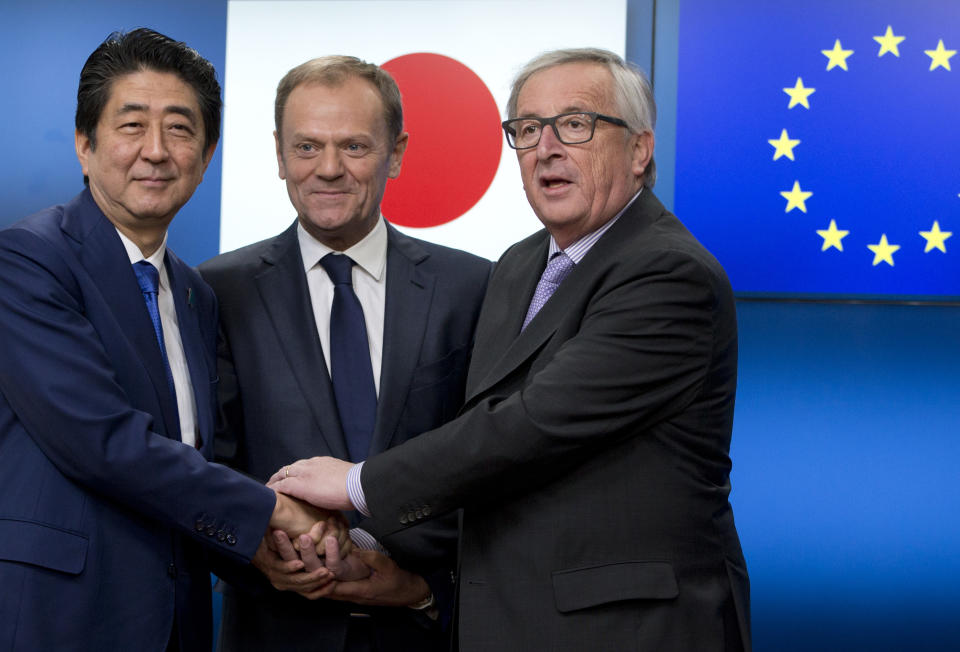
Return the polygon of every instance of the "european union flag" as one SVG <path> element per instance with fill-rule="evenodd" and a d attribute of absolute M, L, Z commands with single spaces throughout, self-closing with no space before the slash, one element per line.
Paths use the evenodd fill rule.
<path fill-rule="evenodd" d="M 960 4 L 954 0 L 829 0 L 786 3 L 757 0 L 684 0 L 680 6 L 678 82 L 676 212 L 692 231 L 722 261 L 739 295 L 960 298 L 960 55 Z"/>

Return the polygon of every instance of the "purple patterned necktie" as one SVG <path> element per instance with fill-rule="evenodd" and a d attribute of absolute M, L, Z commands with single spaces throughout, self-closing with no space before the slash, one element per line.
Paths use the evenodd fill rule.
<path fill-rule="evenodd" d="M 523 331 L 574 267 L 573 261 L 563 252 L 557 252 L 548 263 L 539 281 L 527 312 L 521 331 Z"/>

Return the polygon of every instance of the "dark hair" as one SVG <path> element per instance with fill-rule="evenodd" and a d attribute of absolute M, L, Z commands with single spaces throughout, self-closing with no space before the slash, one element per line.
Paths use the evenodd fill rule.
<path fill-rule="evenodd" d="M 402 132 L 403 122 L 401 95 L 396 82 L 388 72 L 376 65 L 351 56 L 331 55 L 310 60 L 290 70 L 279 82 L 275 102 L 275 121 L 278 138 L 282 137 L 281 129 L 284 112 L 290 93 L 297 87 L 304 84 L 318 84 L 330 87 L 338 87 L 350 78 L 358 78 L 370 82 L 377 90 L 383 103 L 384 117 L 390 139 L 394 143 Z"/>
<path fill-rule="evenodd" d="M 148 28 L 139 28 L 126 33 L 114 32 L 91 54 L 82 68 L 77 95 L 77 106 L 75 120 L 76 130 L 88 138 L 92 149 L 96 148 L 96 128 L 103 110 L 109 99 L 113 82 L 119 77 L 144 70 L 174 73 L 194 89 L 203 119 L 205 140 L 204 153 L 219 140 L 221 117 L 221 91 L 213 65 L 192 48 Z"/>

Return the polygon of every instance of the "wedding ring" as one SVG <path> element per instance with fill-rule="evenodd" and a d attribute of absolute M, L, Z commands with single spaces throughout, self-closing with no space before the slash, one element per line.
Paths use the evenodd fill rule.
<path fill-rule="evenodd" d="M 289 466 L 285 466 L 284 469 L 284 479 L 289 478 Z"/>

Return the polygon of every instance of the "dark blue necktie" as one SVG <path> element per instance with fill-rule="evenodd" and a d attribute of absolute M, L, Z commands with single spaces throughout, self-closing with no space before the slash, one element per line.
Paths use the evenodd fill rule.
<path fill-rule="evenodd" d="M 332 382 L 337 406 L 351 461 L 358 462 L 366 459 L 370 447 L 376 416 L 377 399 L 371 364 L 367 334 L 362 308 L 352 286 L 352 268 L 355 262 L 346 255 L 328 254 L 319 261 L 335 286 L 330 318 L 330 361 Z"/>
<path fill-rule="evenodd" d="M 180 440 L 180 427 L 175 386 L 166 351 L 158 303 L 159 272 L 153 265 L 143 259 L 133 265 L 134 270 L 150 316 L 161 353 L 165 373 L 174 409 L 176 438 Z"/>

